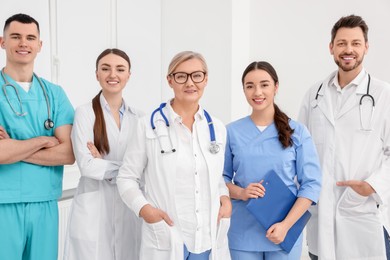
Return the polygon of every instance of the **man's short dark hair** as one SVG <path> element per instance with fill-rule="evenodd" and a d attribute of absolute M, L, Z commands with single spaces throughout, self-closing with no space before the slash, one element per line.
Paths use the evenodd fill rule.
<path fill-rule="evenodd" d="M 352 28 L 359 27 L 362 29 L 365 41 L 366 42 L 368 42 L 368 27 L 366 23 L 362 18 L 362 17 L 354 15 L 348 15 L 350 16 L 341 17 L 334 25 L 331 32 L 331 42 L 332 44 L 334 40 L 338 30 L 341 28 Z"/>
<path fill-rule="evenodd" d="M 36 24 L 38 32 L 39 34 L 40 32 L 39 23 L 33 18 L 31 16 L 24 14 L 20 13 L 12 16 L 7 19 L 4 26 L 3 33 L 9 27 L 11 22 L 16 21 L 25 24 L 29 24 L 33 23 Z"/>

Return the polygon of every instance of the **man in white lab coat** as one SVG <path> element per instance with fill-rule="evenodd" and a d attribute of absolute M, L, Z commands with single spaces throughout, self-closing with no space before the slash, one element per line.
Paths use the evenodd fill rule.
<path fill-rule="evenodd" d="M 371 77 L 362 66 L 363 59 L 369 48 L 367 34 L 368 28 L 364 20 L 360 16 L 351 15 L 346 17 L 342 17 L 334 26 L 331 33 L 332 37 L 329 46 L 330 52 L 338 66 L 338 70 L 334 72 L 324 80 L 316 84 L 309 90 L 304 99 L 299 118 L 308 128 L 312 135 L 320 157 L 323 175 L 322 189 L 318 205 L 311 207 L 312 217 L 307 227 L 307 233 L 308 245 L 311 259 L 332 260 L 354 260 L 360 259 L 381 260 L 388 259 L 388 235 L 384 227 L 389 227 L 381 213 L 388 196 L 390 185 L 390 85 Z"/>

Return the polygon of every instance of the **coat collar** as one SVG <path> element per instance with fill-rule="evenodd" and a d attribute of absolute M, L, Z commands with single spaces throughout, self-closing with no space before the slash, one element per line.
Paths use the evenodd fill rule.
<path fill-rule="evenodd" d="M 324 115 L 332 125 L 335 125 L 335 120 L 333 110 L 331 97 L 330 92 L 330 88 L 337 84 L 338 86 L 337 77 L 337 70 L 331 74 L 322 82 L 322 87 L 318 86 L 316 95 L 314 96 L 315 98 L 312 102 L 312 108 L 318 106 Z M 362 95 L 366 94 L 367 90 L 368 78 L 368 73 L 363 69 L 354 80 L 350 84 L 356 85 L 356 89 L 355 94 L 351 95 L 347 100 L 345 104 L 340 112 L 337 116 L 337 119 L 341 117 L 351 110 L 354 107 L 359 105 L 359 101 Z"/>
<path fill-rule="evenodd" d="M 361 71 L 345 88 L 350 87 L 356 87 L 356 94 L 358 94 L 362 95 L 366 93 L 366 84 L 363 83 L 368 82 L 367 72 L 366 72 L 364 68 Z M 338 80 L 338 76 L 337 78 L 338 73 L 336 71 L 333 76 L 332 78 L 331 76 L 328 86 L 331 87 L 336 87 L 340 88 L 340 86 Z"/>
<path fill-rule="evenodd" d="M 167 103 L 166 106 L 167 116 L 171 122 L 180 122 L 182 121 L 181 116 L 176 113 L 173 109 L 171 105 L 171 103 L 173 100 L 174 99 L 170 99 Z M 198 111 L 195 114 L 195 120 L 201 120 L 205 119 L 204 112 L 204 111 L 200 104 L 199 105 Z"/>
<path fill-rule="evenodd" d="M 137 114 L 135 110 L 129 106 L 127 104 L 123 98 L 122 99 L 122 104 L 120 108 L 120 113 L 124 114 L 127 111 L 134 115 L 136 115 Z M 108 103 L 103 94 L 101 94 L 100 97 L 100 103 L 102 108 L 107 110 L 110 111 L 110 109 Z"/>

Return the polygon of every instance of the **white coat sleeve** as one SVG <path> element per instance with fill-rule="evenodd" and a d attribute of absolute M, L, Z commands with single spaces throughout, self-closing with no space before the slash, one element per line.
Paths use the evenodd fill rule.
<path fill-rule="evenodd" d="M 308 127 L 309 110 L 310 106 L 310 94 L 311 90 L 307 91 L 302 101 L 298 116 L 298 121 L 302 123 L 307 127 Z"/>
<path fill-rule="evenodd" d="M 138 216 L 142 207 L 149 203 L 143 193 L 142 188 L 144 177 L 143 177 L 145 168 L 147 163 L 146 138 L 144 120 L 138 120 L 136 130 L 129 139 L 126 152 L 124 156 L 123 163 L 119 171 L 117 179 L 117 184 L 120 196 L 126 205 Z"/>
<path fill-rule="evenodd" d="M 94 119 L 93 112 L 87 106 L 83 106 L 76 109 L 74 122 L 71 135 L 74 154 L 79 168 L 80 170 L 81 176 L 99 180 L 115 178 L 118 173 L 119 167 L 121 166 L 121 162 L 117 161 L 112 161 L 98 158 L 94 158 L 90 152 L 87 146 L 88 141 L 93 141 L 93 129 Z"/>
<path fill-rule="evenodd" d="M 228 196 L 229 198 L 229 192 L 224 179 L 222 175 L 221 175 L 219 183 L 219 190 L 220 196 Z"/>

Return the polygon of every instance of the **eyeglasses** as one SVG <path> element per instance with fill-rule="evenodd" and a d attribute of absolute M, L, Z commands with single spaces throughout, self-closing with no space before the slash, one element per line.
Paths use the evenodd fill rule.
<path fill-rule="evenodd" d="M 182 84 L 187 82 L 188 78 L 189 75 L 194 83 L 200 83 L 204 81 L 206 73 L 202 71 L 194 71 L 196 72 L 188 73 L 182 72 L 178 72 L 170 74 L 172 76 L 173 76 L 175 82 L 179 84 Z"/>

